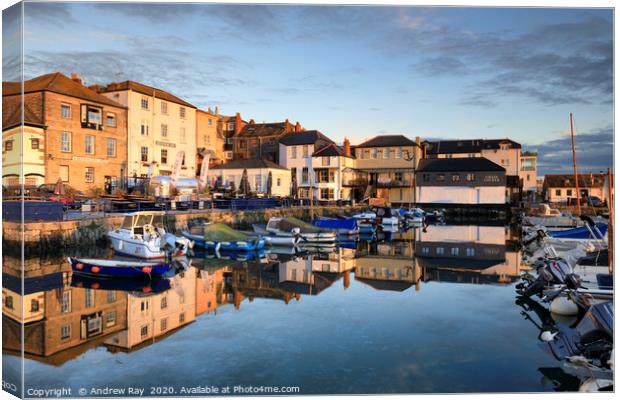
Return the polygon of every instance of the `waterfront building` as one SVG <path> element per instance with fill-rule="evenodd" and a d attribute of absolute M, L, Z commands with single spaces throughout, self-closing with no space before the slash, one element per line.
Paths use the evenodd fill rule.
<path fill-rule="evenodd" d="M 229 188 L 232 186 L 239 191 L 244 170 L 247 173 L 250 189 L 253 193 L 266 194 L 268 190 L 269 175 L 271 174 L 271 195 L 277 197 L 286 197 L 290 195 L 291 187 L 291 173 L 289 169 L 268 160 L 252 158 L 254 159 L 240 159 L 232 160 L 225 164 L 221 164 L 210 168 L 207 175 L 210 186 L 216 188 Z"/>
<path fill-rule="evenodd" d="M 279 163 L 291 170 L 291 179 L 295 180 L 298 191 L 296 195 L 303 199 L 317 199 L 325 201 L 351 200 L 351 189 L 342 187 L 343 171 L 354 167 L 355 161 L 349 151 L 336 145 L 333 141 L 317 130 L 288 133 L 279 140 Z"/>
<path fill-rule="evenodd" d="M 537 192 L 537 153 L 533 152 L 521 152 L 520 167 L 519 176 L 521 180 L 524 192 Z"/>
<path fill-rule="evenodd" d="M 126 156 L 127 164 L 127 175 L 132 176 L 145 177 L 171 174 L 178 152 L 183 151 L 185 156 L 181 166 L 180 177 L 194 177 L 196 173 L 196 107 L 188 102 L 166 91 L 142 84 L 134 81 L 129 81 L 111 83 L 106 86 L 93 86 L 93 88 L 108 98 L 127 107 L 127 135 L 128 139 Z"/>
<path fill-rule="evenodd" d="M 504 209 L 507 203 L 506 178 L 506 169 L 482 156 L 474 158 L 450 158 L 425 159 L 421 161 L 416 172 L 416 195 L 418 204 L 422 207 L 429 205 L 436 207 L 475 206 L 481 206 Z"/>
<path fill-rule="evenodd" d="M 203 159 L 208 155 L 212 165 L 218 164 L 225 160 L 224 147 L 226 139 L 220 127 L 217 114 L 210 110 L 206 111 L 197 109 L 196 114 L 196 174 L 198 175 L 200 171 Z"/>
<path fill-rule="evenodd" d="M 234 136 L 233 141 L 233 159 L 261 158 L 274 162 L 278 164 L 279 158 L 279 152 L 278 141 L 289 132 L 301 132 L 303 129 L 298 121 L 294 126 L 287 118 L 284 122 L 260 123 L 256 123 L 252 120 L 241 129 L 239 133 Z"/>
<path fill-rule="evenodd" d="M 235 116 L 229 116 L 219 115 L 218 106 L 215 109 L 215 114 L 218 115 L 218 129 L 224 137 L 224 158 L 226 161 L 234 159 L 233 148 L 234 150 L 234 138 L 248 122 L 242 119 L 238 111 Z"/>
<path fill-rule="evenodd" d="M 358 171 L 366 173 L 368 177 L 368 186 L 365 193 L 371 197 L 383 199 L 384 202 L 393 206 L 406 206 L 414 203 L 414 169 L 422 157 L 421 149 L 419 145 L 420 139 L 416 137 L 416 142 L 402 135 L 380 135 L 355 146 L 356 161 L 355 166 Z"/>
<path fill-rule="evenodd" d="M 575 203 L 577 195 L 574 174 L 545 174 L 543 184 L 543 193 L 545 200 L 551 203 L 565 204 L 572 200 Z M 597 197 L 602 201 L 607 201 L 608 197 L 608 193 L 605 187 L 606 174 L 578 174 L 580 194 L 581 199 L 588 196 Z"/>
<path fill-rule="evenodd" d="M 8 185 L 19 183 L 34 185 L 45 183 L 55 183 L 60 179 L 74 188 L 86 192 L 106 189 L 110 194 L 118 184 L 119 179 L 124 173 L 127 144 L 127 111 L 124 106 L 84 86 L 80 78 L 75 75 L 70 78 L 56 71 L 23 82 L 23 93 L 21 82 L 3 82 L 3 184 Z M 20 177 L 22 147 L 24 175 Z M 22 132 L 21 111 L 23 105 L 24 113 L 24 127 Z"/>
<path fill-rule="evenodd" d="M 197 275 L 195 267 L 189 269 L 176 275 L 171 281 L 171 288 L 165 291 L 153 294 L 131 293 L 127 295 L 126 317 L 127 324 L 125 329 L 108 338 L 105 342 L 106 347 L 111 351 L 131 351 L 154 342 L 183 327 L 194 321 L 196 317 L 196 279 Z"/>

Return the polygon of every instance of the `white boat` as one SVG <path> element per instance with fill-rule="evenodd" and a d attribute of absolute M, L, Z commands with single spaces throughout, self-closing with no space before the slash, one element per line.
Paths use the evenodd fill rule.
<path fill-rule="evenodd" d="M 174 256 L 181 256 L 186 254 L 193 244 L 189 239 L 166 233 L 163 222 L 164 212 L 154 211 L 144 211 L 126 214 L 120 227 L 107 233 L 109 239 L 115 252 L 135 257 L 146 259 L 152 259 L 165 258 L 167 246 Z"/>
<path fill-rule="evenodd" d="M 273 217 L 268 222 L 265 229 L 276 236 L 290 238 L 301 237 L 301 241 L 300 244 L 306 243 L 325 244 L 336 243 L 336 235 L 334 232 L 315 227 L 302 221 L 293 218 Z"/>
<path fill-rule="evenodd" d="M 301 235 L 291 236 L 279 236 L 271 232 L 266 230 L 266 227 L 257 224 L 253 224 L 253 229 L 255 233 L 259 235 L 265 242 L 271 246 L 284 247 L 294 247 L 298 245 L 302 240 Z"/>

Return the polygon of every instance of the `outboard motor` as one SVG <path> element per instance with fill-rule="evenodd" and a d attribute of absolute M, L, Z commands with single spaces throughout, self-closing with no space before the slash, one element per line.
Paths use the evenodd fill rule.
<path fill-rule="evenodd" d="M 530 275 L 523 276 L 523 282 L 517 284 L 516 289 L 519 295 L 530 297 L 534 295 L 542 296 L 544 290 L 552 286 L 566 284 L 567 280 L 572 282 L 576 279 L 580 279 L 576 275 L 572 274 L 571 268 L 565 260 L 561 258 L 550 259 L 548 258 L 539 258 L 533 265 L 537 273 L 536 279 Z M 567 276 L 575 275 L 571 277 Z"/>
<path fill-rule="evenodd" d="M 169 254 L 173 255 L 176 251 L 177 245 L 176 240 L 176 236 L 170 233 L 166 233 L 163 238 L 161 248 L 167 253 L 165 254 Z"/>

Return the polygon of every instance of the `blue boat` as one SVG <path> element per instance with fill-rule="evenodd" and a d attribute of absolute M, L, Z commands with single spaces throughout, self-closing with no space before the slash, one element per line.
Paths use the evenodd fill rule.
<path fill-rule="evenodd" d="M 147 278 L 160 277 L 170 270 L 172 264 L 166 263 L 116 260 L 94 259 L 77 258 L 69 257 L 68 260 L 74 273 L 85 276 L 105 278 L 129 278 L 133 279 L 138 278 L 142 279 Z"/>
<path fill-rule="evenodd" d="M 334 230 L 338 233 L 342 235 L 354 235 L 358 233 L 357 220 L 353 218 L 333 219 L 321 218 L 313 221 L 313 225 L 317 227 L 327 229 Z"/>
<path fill-rule="evenodd" d="M 257 251 L 265 248 L 265 241 L 260 237 L 253 236 L 237 231 L 223 224 L 216 224 L 208 223 L 200 227 L 195 227 L 193 231 L 181 231 L 182 236 L 194 242 L 194 247 L 202 248 L 208 250 L 239 252 Z"/>
<path fill-rule="evenodd" d="M 102 279 L 99 277 L 95 277 L 73 274 L 71 284 L 72 287 L 85 288 L 97 290 L 109 290 L 131 292 L 154 293 L 160 293 L 170 289 L 170 281 L 164 278 L 146 279 Z"/>
<path fill-rule="evenodd" d="M 598 222 L 595 225 L 597 229 L 586 226 L 582 226 L 570 229 L 555 231 L 549 231 L 548 235 L 554 238 L 563 239 L 597 239 L 602 240 L 607 232 L 608 226 L 607 224 Z"/>

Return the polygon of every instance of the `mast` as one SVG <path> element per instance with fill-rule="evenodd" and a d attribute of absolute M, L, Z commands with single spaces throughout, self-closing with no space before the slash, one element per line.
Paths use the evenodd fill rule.
<path fill-rule="evenodd" d="M 573 162 L 573 166 L 575 182 L 576 193 L 577 207 L 577 211 L 579 215 L 581 215 L 580 198 L 580 192 L 579 188 L 577 168 L 576 159 L 576 154 L 574 137 L 573 122 L 573 115 L 574 114 L 570 113 L 570 120 L 571 138 L 572 146 Z"/>

